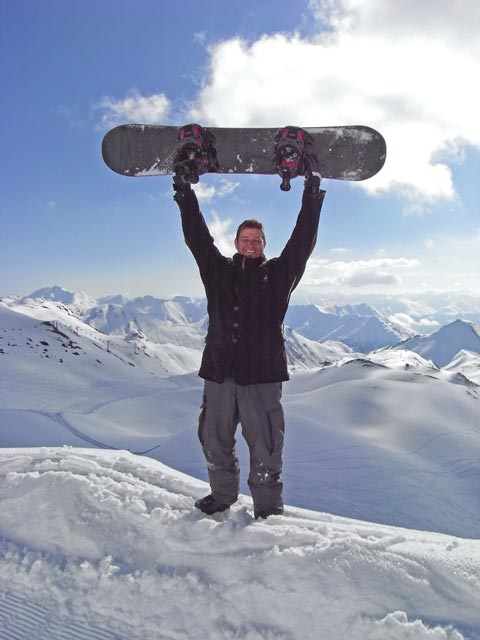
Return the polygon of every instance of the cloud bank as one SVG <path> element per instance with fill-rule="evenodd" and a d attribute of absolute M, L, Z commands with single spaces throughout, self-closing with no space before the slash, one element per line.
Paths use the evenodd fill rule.
<path fill-rule="evenodd" d="M 376 258 L 368 260 L 334 261 L 312 257 L 309 262 L 302 283 L 302 287 L 310 287 L 335 288 L 339 287 L 360 288 L 378 285 L 385 286 L 393 286 L 401 284 L 402 280 L 401 275 L 397 272 L 416 268 L 421 264 L 417 259 L 395 258 Z"/>

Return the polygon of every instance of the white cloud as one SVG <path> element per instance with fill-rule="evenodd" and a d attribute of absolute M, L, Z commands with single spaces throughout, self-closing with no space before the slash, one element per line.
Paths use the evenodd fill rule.
<path fill-rule="evenodd" d="M 206 184 L 200 181 L 193 186 L 198 199 L 204 202 L 209 202 L 216 198 L 222 198 L 230 196 L 235 191 L 240 184 L 237 182 L 233 182 L 225 179 L 221 179 L 214 184 Z"/>
<path fill-rule="evenodd" d="M 220 182 L 219 187 L 217 192 L 219 197 L 224 198 L 222 197 L 227 197 L 234 193 L 234 192 L 240 185 L 240 183 L 231 181 L 231 180 L 222 179 Z"/>
<path fill-rule="evenodd" d="M 375 127 L 385 135 L 388 148 L 386 165 L 378 175 L 361 185 L 371 193 L 397 189 L 410 203 L 410 210 L 415 211 L 439 199 L 452 199 L 455 194 L 449 163 L 460 157 L 463 145 L 480 146 L 480 129 L 478 125 L 480 98 L 476 80 L 480 75 L 480 4 L 469 1 L 447 2 L 423 2 L 388 0 L 319 0 L 309 3 L 315 15 L 323 20 L 315 37 L 305 38 L 297 34 L 266 35 L 250 43 L 236 37 L 210 46 L 210 71 L 191 115 L 195 119 L 216 126 L 279 126 L 289 123 L 310 126 L 363 123 Z"/>
<path fill-rule="evenodd" d="M 382 250 L 374 252 L 372 259 L 358 259 L 353 254 L 350 260 L 339 254 L 332 254 L 333 259 L 319 258 L 315 255 L 310 258 L 299 289 L 304 289 L 304 294 L 322 293 L 330 291 L 351 291 L 361 289 L 366 292 L 392 293 L 460 290 L 479 291 L 480 249 L 480 234 L 475 227 L 470 234 L 460 234 L 456 235 L 452 232 L 449 236 L 431 236 L 424 242 L 420 260 L 413 256 L 392 258 L 384 255 Z M 409 309 L 408 314 L 416 319 L 417 325 L 421 328 L 420 319 L 428 315 L 428 310 L 422 307 Z"/>
<path fill-rule="evenodd" d="M 429 333 L 437 328 L 441 325 L 438 321 L 426 318 L 416 319 L 406 313 L 397 313 L 389 316 L 389 320 L 405 329 L 419 332 L 425 332 Z"/>
<path fill-rule="evenodd" d="M 417 325 L 416 320 L 409 315 L 405 313 L 397 313 L 397 314 L 390 315 L 388 319 L 392 322 L 402 327 L 402 328 L 409 329 L 413 330 Z"/>
<path fill-rule="evenodd" d="M 166 95 L 162 93 L 153 94 L 149 96 L 143 96 L 136 90 L 131 90 L 124 98 L 117 100 L 111 97 L 103 97 L 101 101 L 94 107 L 103 113 L 100 124 L 101 128 L 108 128 L 123 123 L 136 123 L 159 124 L 164 123 L 170 106 L 170 102 Z"/>
<path fill-rule="evenodd" d="M 211 210 L 211 221 L 208 222 L 208 226 L 216 246 L 223 255 L 232 256 L 235 251 L 234 245 L 235 231 L 231 230 L 232 220 L 230 219 L 221 219 L 217 212 Z"/>
<path fill-rule="evenodd" d="M 427 26 L 430 39 L 441 39 L 458 49 L 467 48 L 471 50 L 475 47 L 480 51 L 480 44 L 477 37 L 480 20 L 480 5 L 472 0 L 424 0 L 421 4 L 414 0 L 367 0 L 310 0 L 309 4 L 313 13 L 319 21 L 329 25 L 334 32 L 357 31 L 368 33 L 387 30 L 390 38 L 403 40 L 406 31 L 413 37 L 419 35 L 423 37 Z"/>
<path fill-rule="evenodd" d="M 402 279 L 398 272 L 407 269 L 411 269 L 420 265 L 419 261 L 415 259 L 397 258 L 376 258 L 368 260 L 332 261 L 321 259 L 311 258 L 307 266 L 306 272 L 302 282 L 303 286 L 314 287 L 342 287 L 355 288 L 377 286 L 394 286 L 402 284 Z"/>
<path fill-rule="evenodd" d="M 338 255 L 351 253 L 352 251 L 351 249 L 343 247 L 337 247 L 339 248 L 335 248 L 331 249 L 331 253 L 334 254 L 338 254 Z"/>
<path fill-rule="evenodd" d="M 441 326 L 439 322 L 432 319 L 426 318 L 422 318 L 418 323 L 418 327 L 423 330 L 429 332 L 438 328 Z"/>
<path fill-rule="evenodd" d="M 216 193 L 216 188 L 212 185 L 207 185 L 201 181 L 196 184 L 192 185 L 195 192 L 199 201 L 206 202 L 210 202 L 214 197 Z"/>

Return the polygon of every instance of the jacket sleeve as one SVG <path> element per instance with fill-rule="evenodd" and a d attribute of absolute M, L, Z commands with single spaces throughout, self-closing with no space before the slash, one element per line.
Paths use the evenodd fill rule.
<path fill-rule="evenodd" d="M 183 231 L 186 244 L 192 253 L 197 263 L 203 283 L 207 287 L 212 281 L 213 275 L 217 266 L 225 260 L 214 244 L 214 240 L 209 231 L 207 225 L 199 207 L 195 192 L 190 190 L 179 198 L 175 198 L 180 210 Z"/>
<path fill-rule="evenodd" d="M 307 261 L 313 250 L 316 243 L 320 214 L 325 194 L 323 190 L 316 194 L 312 194 L 306 191 L 303 193 L 301 209 L 291 236 L 278 259 L 284 272 L 285 278 L 285 284 L 288 288 L 289 295 L 295 289 L 304 273 Z"/>

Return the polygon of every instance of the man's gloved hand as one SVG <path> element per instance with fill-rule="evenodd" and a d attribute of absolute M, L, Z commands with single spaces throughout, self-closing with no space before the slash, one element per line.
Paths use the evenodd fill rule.
<path fill-rule="evenodd" d="M 191 190 L 191 184 L 198 182 L 198 174 L 195 159 L 179 162 L 174 165 L 173 180 L 173 188 L 175 192 L 174 199 L 178 202 L 186 196 Z"/>
<path fill-rule="evenodd" d="M 315 154 L 311 153 L 307 153 L 304 160 L 305 166 L 305 174 L 304 191 L 305 191 L 314 195 L 318 195 L 320 191 L 320 185 L 322 176 L 319 170 L 318 160 Z"/>

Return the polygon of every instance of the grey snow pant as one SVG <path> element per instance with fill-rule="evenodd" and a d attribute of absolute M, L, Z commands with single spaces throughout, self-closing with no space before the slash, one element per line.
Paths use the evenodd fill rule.
<path fill-rule="evenodd" d="M 282 382 L 239 386 L 232 378 L 228 378 L 222 383 L 205 380 L 203 402 L 199 423 L 198 434 L 206 460 L 212 496 L 221 502 L 230 505 L 237 501 L 239 489 L 239 464 L 235 452 L 235 432 L 239 421 L 250 452 L 250 471 L 248 481 L 254 504 L 255 515 L 262 511 L 283 508 L 281 474 L 284 437 L 284 416 L 281 404 Z"/>

